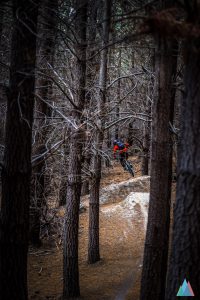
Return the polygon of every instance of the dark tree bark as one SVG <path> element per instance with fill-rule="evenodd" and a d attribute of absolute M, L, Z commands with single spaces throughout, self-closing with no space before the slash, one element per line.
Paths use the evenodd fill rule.
<path fill-rule="evenodd" d="M 134 139 L 133 138 L 133 122 L 130 122 L 128 126 L 128 137 L 127 141 L 131 147 L 132 146 L 133 146 Z M 135 64 L 135 50 L 136 49 L 132 48 L 131 53 L 131 65 L 134 70 Z M 134 26 L 135 26 L 134 22 L 133 25 Z"/>
<path fill-rule="evenodd" d="M 62 168 L 61 175 L 62 176 L 61 181 L 59 195 L 59 206 L 62 206 L 66 204 L 67 192 L 67 177 L 68 163 L 67 159 L 69 155 L 69 146 L 65 144 L 63 148 L 64 155 Z"/>
<path fill-rule="evenodd" d="M 94 154 L 92 167 L 94 176 L 91 180 L 90 196 L 89 205 L 89 229 L 88 252 L 88 263 L 94 263 L 100 260 L 99 241 L 99 194 L 101 175 L 101 153 L 104 135 L 104 119 L 99 115 L 97 120 L 98 130 L 96 136 L 95 145 L 96 153 Z M 108 50 L 107 46 L 101 53 L 100 71 L 99 80 L 99 89 L 98 110 L 100 113 L 105 112 L 106 96 L 107 67 Z M 104 19 L 103 28 L 103 41 L 102 45 L 103 47 L 108 44 L 109 38 L 110 25 L 111 7 L 111 1 L 105 0 L 104 3 L 104 12 L 103 21 Z"/>
<path fill-rule="evenodd" d="M 64 249 L 63 272 L 64 281 L 63 292 L 63 299 L 68 299 L 71 297 L 78 297 L 80 294 L 79 279 L 78 256 L 78 240 L 79 218 L 79 211 L 81 191 L 81 179 L 82 157 L 82 148 L 84 140 L 83 133 L 79 127 L 82 121 L 82 113 L 84 108 L 85 102 L 86 69 L 86 39 L 87 17 L 87 1 L 76 0 L 78 1 L 74 1 L 74 9 L 76 10 L 75 29 L 78 38 L 78 42 L 75 46 L 76 60 L 75 64 L 77 80 L 76 83 L 76 108 L 72 112 L 77 128 L 72 127 L 71 135 L 69 159 L 68 180 L 66 210 L 64 233 Z"/>
<path fill-rule="evenodd" d="M 38 53 L 44 69 L 39 71 L 44 72 L 44 75 L 39 75 L 38 85 L 37 89 L 37 93 L 43 100 L 47 101 L 51 100 L 52 96 L 52 81 L 48 78 L 50 67 L 53 67 L 55 50 L 56 30 L 57 22 L 58 0 L 43 0 L 40 11 L 41 15 L 39 19 L 40 22 L 39 27 L 39 31 L 41 35 L 40 45 Z M 37 167 L 33 169 L 33 190 L 36 191 L 33 196 L 35 201 L 32 201 L 31 210 L 30 242 L 36 246 L 41 246 L 40 235 L 40 221 L 41 217 L 42 209 L 45 205 L 46 200 L 45 171 L 46 167 L 46 163 L 44 159 L 39 162 L 37 160 Z M 37 136 L 37 145 L 36 150 L 34 154 L 39 156 L 46 152 L 46 142 L 48 134 L 48 117 L 51 117 L 51 110 L 47 103 L 43 102 L 40 99 L 37 103 L 37 109 L 40 113 L 39 116 L 42 117 L 38 123 L 39 132 Z"/>
<path fill-rule="evenodd" d="M 90 169 L 91 163 L 91 154 L 90 150 L 91 142 L 88 138 L 86 141 L 86 144 L 88 148 L 86 151 L 84 158 L 84 166 L 85 168 Z M 90 181 L 88 177 L 90 176 L 86 177 L 84 181 L 82 182 L 81 195 L 84 196 L 84 195 L 88 195 L 90 190 Z"/>
<path fill-rule="evenodd" d="M 67 186 L 66 181 L 67 181 L 65 177 L 63 179 L 62 177 L 61 184 L 59 194 L 59 206 L 64 206 L 66 204 L 67 190 Z"/>
<path fill-rule="evenodd" d="M 142 168 L 142 175 L 144 176 L 149 174 L 149 170 L 150 166 L 149 162 L 150 160 L 150 154 L 151 134 L 151 128 L 149 120 L 150 120 L 151 116 L 151 112 L 152 104 L 150 100 L 148 99 L 147 98 L 146 109 L 146 114 L 148 115 L 146 118 L 146 122 L 144 123 L 143 132 L 143 153 L 141 165 L 142 165 L 141 170 Z M 153 99 L 155 82 L 153 75 L 151 78 L 150 95 L 151 99 Z M 155 72 L 155 50 L 152 51 L 151 64 L 152 72 Z"/>
<path fill-rule="evenodd" d="M 166 294 L 165 299 L 170 300 L 176 299 L 176 295 L 184 279 L 189 280 L 196 299 L 200 299 L 200 262 L 199 258 L 200 248 L 200 176 L 200 103 L 200 88 L 199 84 L 200 78 L 200 58 L 199 39 L 195 40 L 187 40 L 185 52 L 187 57 L 184 82 L 185 82 L 185 95 L 182 101 L 182 123 L 181 144 L 178 150 L 178 177 L 176 203 L 174 214 L 174 220 L 172 242 L 172 248 L 169 267 Z M 200 21 L 200 8 L 199 6 L 194 9 L 193 22 L 199 25 Z M 190 47 L 186 47 L 189 43 Z"/>
<path fill-rule="evenodd" d="M 0 46 L 1 44 L 1 40 L 3 28 L 3 21 L 4 11 L 4 7 L 3 3 L 0 3 Z"/>
<path fill-rule="evenodd" d="M 120 103 L 121 95 L 121 80 L 118 80 L 117 89 L 117 99 L 118 103 Z M 119 50 L 118 70 L 118 77 L 122 76 L 121 75 L 121 47 Z M 116 110 L 116 119 L 119 119 L 120 117 L 120 105 L 121 104 L 117 105 Z M 119 137 L 119 126 L 117 123 L 115 130 L 115 139 L 118 139 Z"/>
<path fill-rule="evenodd" d="M 144 125 L 143 132 L 143 151 L 142 155 L 143 155 L 141 164 L 142 174 L 144 176 L 149 174 L 149 159 L 150 153 L 149 155 L 150 149 L 150 140 L 151 132 L 150 125 L 148 121 L 150 116 L 151 116 L 151 102 L 148 100 L 146 112 L 149 116 L 146 121 Z"/>
<path fill-rule="evenodd" d="M 133 122 L 129 123 L 128 128 L 128 137 L 127 141 L 131 147 L 133 144 L 133 129 L 134 131 L 133 127 L 133 123 L 131 123 Z"/>
<path fill-rule="evenodd" d="M 27 284 L 27 261 L 29 222 L 30 189 L 31 171 L 31 155 L 32 133 L 35 76 L 36 45 L 36 29 L 38 5 L 38 1 L 13 0 L 13 20 L 14 18 L 11 52 L 10 82 L 9 89 L 6 126 L 5 151 L 4 160 L 2 170 L 2 196 L 1 209 L 0 232 L 0 294 L 2 299 L 11 300 L 19 300 L 28 299 Z"/>
<path fill-rule="evenodd" d="M 158 47 L 156 55 L 157 63 L 156 61 L 157 94 L 153 104 L 152 119 L 151 164 L 150 196 L 148 222 L 145 244 L 140 299 L 143 300 L 164 300 L 166 275 L 167 269 L 169 235 L 170 213 L 171 183 L 172 146 L 169 128 L 169 123 L 174 104 L 174 99 L 172 96 L 172 80 L 177 58 L 173 54 L 174 41 L 168 40 L 164 38 L 158 37 Z"/>
<path fill-rule="evenodd" d="M 4 145 L 4 118 L 5 114 L 4 109 L 4 105 L 3 105 L 6 101 L 6 91 L 5 87 L 1 81 L 0 85 L 0 144 Z M 0 5 L 0 51 L 2 51 L 2 37 L 3 27 L 4 9 L 4 3 L 1 2 Z M 1 66 L 0 71 L 0 82 L 1 80 L 2 82 L 3 74 L 3 69 Z M 0 163 L 2 159 L 1 151 L 0 154 Z"/>
<path fill-rule="evenodd" d="M 86 75 L 87 85 L 88 89 L 86 93 L 86 104 L 88 108 L 92 105 L 91 102 L 92 97 L 91 88 L 92 87 L 94 83 L 94 79 L 95 75 L 93 66 L 97 58 L 95 57 L 91 59 L 89 59 L 89 58 L 93 57 L 95 53 L 94 48 L 94 43 L 96 36 L 97 19 L 97 15 L 98 1 L 96 0 L 90 0 L 88 4 L 88 21 L 89 25 L 88 28 L 88 37 L 87 58 L 88 56 L 89 61 L 87 63 L 87 70 Z M 89 134 L 85 144 L 87 148 L 85 152 L 84 159 L 84 164 L 86 168 L 89 168 L 91 163 L 91 138 Z M 82 189 L 81 194 L 84 195 L 89 194 L 90 179 L 86 177 L 82 184 Z"/>
<path fill-rule="evenodd" d="M 92 165 L 93 173 L 93 177 L 91 181 L 90 195 L 89 204 L 89 230 L 88 251 L 88 263 L 92 264 L 100 260 L 99 238 L 99 195 L 101 176 L 101 165 L 102 167 L 101 158 L 101 154 L 98 152 L 94 155 Z M 97 135 L 96 139 L 98 139 L 98 143 L 96 143 L 96 148 L 97 146 L 100 151 L 103 141 L 103 132 L 98 132 Z"/>
<path fill-rule="evenodd" d="M 67 195 L 66 208 L 65 222 L 64 235 L 64 258 L 63 262 L 64 282 L 63 299 L 67 299 L 71 297 L 78 297 L 80 294 L 79 279 L 78 256 L 78 239 L 79 217 L 79 211 L 81 191 L 81 161 L 82 143 L 80 135 L 80 132 L 74 132 L 70 142 L 69 166 L 68 170 L 69 174 L 68 179 Z"/>

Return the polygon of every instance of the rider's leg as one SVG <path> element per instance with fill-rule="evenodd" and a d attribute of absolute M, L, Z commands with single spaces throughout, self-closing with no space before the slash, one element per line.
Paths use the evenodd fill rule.
<path fill-rule="evenodd" d="M 119 155 L 119 159 L 122 166 L 123 168 L 123 156 L 121 152 Z"/>
<path fill-rule="evenodd" d="M 127 151 L 125 154 L 125 156 L 127 161 L 128 161 L 129 155 Z M 130 161 L 129 162 L 130 166 L 133 167 Z"/>
<path fill-rule="evenodd" d="M 125 170 L 126 170 L 124 162 L 125 158 L 125 156 L 123 152 L 121 153 L 120 154 L 120 162 L 121 164 L 124 169 Z"/>

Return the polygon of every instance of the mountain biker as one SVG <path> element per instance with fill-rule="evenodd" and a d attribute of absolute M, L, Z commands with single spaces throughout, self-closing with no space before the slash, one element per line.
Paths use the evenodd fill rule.
<path fill-rule="evenodd" d="M 119 150 L 119 156 L 120 162 L 123 168 L 125 169 L 124 163 L 125 162 L 123 161 L 128 159 L 128 149 L 130 145 L 126 142 L 125 143 L 119 139 L 115 139 L 117 140 L 114 140 L 113 145 L 113 149 L 114 159 L 116 158 L 116 154 Z"/>

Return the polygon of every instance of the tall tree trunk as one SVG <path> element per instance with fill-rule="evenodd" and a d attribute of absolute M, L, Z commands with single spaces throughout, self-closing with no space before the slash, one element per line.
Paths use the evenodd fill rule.
<path fill-rule="evenodd" d="M 17 299 L 28 299 L 27 284 L 27 261 L 29 222 L 30 189 L 31 171 L 31 153 L 33 112 L 34 96 L 36 48 L 36 35 L 32 32 L 36 33 L 37 14 L 39 1 L 29 2 L 25 0 L 13 0 L 13 16 L 14 22 L 13 27 L 10 76 L 10 81 L 8 101 L 6 127 L 5 150 L 4 161 L 2 169 L 2 196 L 1 209 L 0 232 L 0 294 L 2 299 L 10 300 Z"/>
<path fill-rule="evenodd" d="M 3 27 L 3 21 L 4 11 L 4 7 L 3 3 L 0 3 L 0 46 L 1 44 L 2 35 Z"/>
<path fill-rule="evenodd" d="M 130 122 L 128 125 L 128 136 L 127 141 L 131 147 L 132 145 L 133 147 L 133 122 Z M 136 49 L 132 48 L 131 53 L 131 66 L 133 70 L 135 66 L 135 50 Z M 134 100 L 137 102 L 137 99 Z M 135 24 L 132 25 L 135 26 Z"/>
<path fill-rule="evenodd" d="M 169 127 L 169 123 L 173 105 L 174 107 L 174 99 L 172 96 L 172 80 L 177 58 L 173 56 L 173 51 L 174 41 L 167 40 L 164 38 L 158 37 L 158 47 L 156 67 L 157 89 L 157 95 L 153 105 L 152 127 L 151 156 L 151 169 L 150 192 L 149 212 L 144 254 L 140 300 L 164 300 L 165 284 L 167 268 L 169 233 L 170 215 L 171 177 L 171 164 L 172 148 Z"/>
<path fill-rule="evenodd" d="M 88 263 L 92 264 L 100 260 L 99 238 L 99 195 L 101 176 L 101 169 L 102 165 L 101 158 L 101 153 L 99 152 L 98 151 L 101 150 L 102 145 L 104 136 L 102 130 L 97 133 L 96 141 L 97 140 L 94 147 L 98 149 L 96 153 L 94 155 L 92 163 L 93 177 L 91 181 L 90 195 L 89 204 L 89 230 L 88 251 Z"/>
<path fill-rule="evenodd" d="M 6 100 L 6 96 L 4 92 L 5 91 L 5 87 L 2 83 L 3 75 L 3 69 L 1 66 L 0 71 L 0 144 L 3 145 L 4 143 L 4 118 L 5 114 L 4 105 L 3 105 Z M 4 9 L 4 3 L 0 3 L 0 51 L 2 51 L 2 37 L 3 27 Z M 2 156 L 0 151 L 0 163 L 2 160 Z"/>
<path fill-rule="evenodd" d="M 101 53 L 100 71 L 99 80 L 99 91 L 98 108 L 99 114 L 97 122 L 98 127 L 98 131 L 96 136 L 95 145 L 96 152 L 93 158 L 93 177 L 91 181 L 90 197 L 89 204 L 89 229 L 88 252 L 88 262 L 93 263 L 97 262 L 100 258 L 99 243 L 99 194 L 101 175 L 101 153 L 104 135 L 104 120 L 101 115 L 101 113 L 105 114 L 106 94 L 107 68 L 108 49 L 106 46 Z M 109 38 L 110 25 L 111 7 L 111 1 L 106 0 L 104 1 L 103 32 L 103 40 L 102 47 L 108 44 Z"/>
<path fill-rule="evenodd" d="M 149 174 L 149 161 L 150 143 L 150 129 L 149 118 L 151 114 L 151 103 L 147 98 L 148 104 L 147 102 L 146 115 L 147 113 L 149 117 L 146 118 L 146 121 L 144 125 L 143 132 L 143 155 L 141 164 L 142 174 L 144 176 Z"/>
<path fill-rule="evenodd" d="M 200 62 L 199 39 L 195 40 L 188 40 L 189 48 L 185 44 L 187 56 L 184 83 L 185 81 L 185 95 L 182 101 L 182 112 L 181 117 L 182 121 L 181 144 L 178 150 L 178 177 L 176 203 L 174 214 L 174 220 L 172 242 L 172 248 L 169 267 L 166 294 L 165 299 L 170 300 L 176 299 L 176 295 L 185 278 L 189 281 L 194 292 L 196 299 L 200 299 L 200 262 L 199 258 L 200 248 L 200 174 L 200 103 L 200 88 L 199 84 L 200 78 Z M 196 24 L 200 22 L 200 7 L 195 7 L 193 20 Z"/>
<path fill-rule="evenodd" d="M 65 144 L 63 147 L 63 154 L 64 154 L 62 166 L 61 177 L 62 175 L 61 181 L 59 195 L 59 201 L 58 205 L 61 206 L 65 205 L 66 204 L 67 192 L 67 179 L 68 169 L 68 162 L 69 150 L 69 146 Z"/>
<path fill-rule="evenodd" d="M 116 108 L 116 119 L 119 119 L 120 117 L 120 106 L 121 90 L 121 80 L 119 79 L 117 85 L 117 102 L 119 103 Z M 118 70 L 117 74 L 119 78 L 121 76 L 121 52 L 122 52 L 121 48 L 117 51 L 119 51 Z M 119 125 L 117 124 L 115 128 L 115 139 L 118 139 L 119 137 Z"/>
<path fill-rule="evenodd" d="M 37 93 L 40 97 L 46 101 L 52 98 L 52 81 L 48 77 L 50 68 L 49 65 L 53 67 L 54 61 L 56 32 L 57 18 L 56 14 L 58 10 L 58 0 L 43 0 L 40 12 L 41 16 L 39 19 L 41 23 L 39 27 L 41 32 L 41 45 L 39 48 L 38 54 L 43 63 L 44 70 L 40 70 L 45 74 L 40 76 L 38 82 L 38 86 Z M 41 244 L 40 237 L 40 221 L 42 209 L 45 205 L 46 200 L 45 189 L 45 175 L 46 163 L 44 159 L 41 161 L 36 163 L 37 167 L 33 169 L 34 178 L 33 182 L 35 186 L 33 189 L 37 192 L 33 195 L 34 199 L 31 206 L 30 240 L 33 245 L 38 246 Z M 38 123 L 39 132 L 37 136 L 37 146 L 36 150 L 34 154 L 39 156 L 46 151 L 46 142 L 48 134 L 48 129 L 47 125 L 49 121 L 47 118 L 51 116 L 51 110 L 46 103 L 39 100 L 37 103 L 37 109 L 40 113 L 39 116 L 42 117 Z"/>
<path fill-rule="evenodd" d="M 75 28 L 78 40 L 80 41 L 75 45 L 76 59 L 76 65 L 75 63 L 77 80 L 76 85 L 76 108 L 73 112 L 74 122 L 78 127 L 78 129 L 72 128 L 71 135 L 69 159 L 68 180 L 66 210 L 64 232 L 64 246 L 63 275 L 64 279 L 63 294 L 63 299 L 67 299 L 71 297 L 78 297 L 80 294 L 79 279 L 78 256 L 78 240 L 79 218 L 79 211 L 81 191 L 81 179 L 82 157 L 82 145 L 84 141 L 82 133 L 79 128 L 82 121 L 82 113 L 84 108 L 85 102 L 86 69 L 86 38 L 87 16 L 87 0 L 83 3 L 81 0 L 77 0 L 74 7 L 76 11 Z"/>
<path fill-rule="evenodd" d="M 141 170 L 142 168 L 142 175 L 144 176 L 149 174 L 149 163 L 150 153 L 151 133 L 151 127 L 149 121 L 149 120 L 151 116 L 151 108 L 152 104 L 149 98 L 148 100 L 147 98 L 146 109 L 146 114 L 148 115 L 146 118 L 146 122 L 144 123 L 143 134 L 143 153 L 141 165 L 142 165 Z M 151 84 L 149 90 L 150 96 L 152 100 L 153 99 L 154 83 L 154 78 L 155 77 L 151 76 Z M 155 72 L 155 52 L 153 49 L 153 52 L 151 60 L 152 72 Z"/>
<path fill-rule="evenodd" d="M 94 55 L 95 53 L 94 46 L 94 42 L 96 38 L 97 24 L 97 18 L 98 0 L 90 0 L 88 6 L 89 6 L 88 11 L 88 15 L 89 15 L 88 19 L 89 24 L 88 29 L 88 42 L 87 53 L 87 57 L 90 58 L 88 62 L 87 63 L 87 73 L 86 71 L 87 86 L 88 88 L 86 94 L 86 103 L 88 110 L 92 104 L 91 103 L 92 96 L 91 89 L 94 83 L 94 79 L 95 75 L 93 66 L 97 58 L 95 57 L 91 59 Z M 86 168 L 89 168 L 91 163 L 91 138 L 89 134 L 88 136 L 85 144 L 87 149 L 85 151 L 84 160 L 84 164 Z M 82 189 L 81 194 L 84 195 L 89 194 L 89 185 L 90 181 L 89 177 L 90 176 L 86 177 L 82 184 Z"/>

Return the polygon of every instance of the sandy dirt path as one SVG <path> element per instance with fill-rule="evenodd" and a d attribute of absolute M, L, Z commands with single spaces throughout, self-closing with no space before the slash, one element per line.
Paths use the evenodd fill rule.
<path fill-rule="evenodd" d="M 134 210 L 126 205 L 121 206 L 119 202 L 115 204 L 108 204 L 101 206 L 100 213 L 100 239 L 101 261 L 93 265 L 87 265 L 88 219 L 88 210 L 80 215 L 80 241 L 79 245 L 80 263 L 80 277 L 81 299 L 90 300 L 135 300 L 139 299 L 139 290 L 142 258 L 146 220 L 143 209 L 138 203 L 134 203 Z M 62 247 L 57 244 L 57 247 L 53 247 L 44 246 L 40 249 L 30 249 L 29 262 L 29 299 L 36 299 L 40 300 L 49 299 L 61 299 L 62 291 Z"/>

